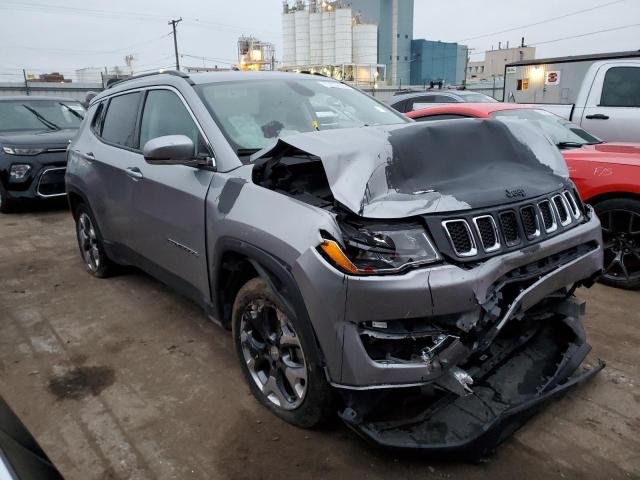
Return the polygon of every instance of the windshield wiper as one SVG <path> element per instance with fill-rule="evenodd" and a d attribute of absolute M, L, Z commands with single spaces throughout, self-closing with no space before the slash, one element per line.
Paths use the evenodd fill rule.
<path fill-rule="evenodd" d="M 67 105 L 61 102 L 57 102 L 62 106 L 65 107 L 69 112 L 78 118 L 82 120 L 84 119 L 84 116 L 79 113 Z"/>
<path fill-rule="evenodd" d="M 578 148 L 582 147 L 585 143 L 576 142 L 572 142 L 566 141 L 564 142 L 557 142 L 556 145 L 559 148 Z"/>
<path fill-rule="evenodd" d="M 25 104 L 22 104 L 22 106 L 33 114 L 39 120 L 46 126 L 52 130 L 60 130 L 60 127 L 54 123 L 42 116 L 39 112 Z"/>
<path fill-rule="evenodd" d="M 249 156 L 263 149 L 260 148 L 240 148 L 236 150 L 236 154 L 239 156 Z"/>

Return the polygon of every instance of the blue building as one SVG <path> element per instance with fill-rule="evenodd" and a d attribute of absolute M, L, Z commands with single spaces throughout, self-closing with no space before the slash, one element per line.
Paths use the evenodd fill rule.
<path fill-rule="evenodd" d="M 451 43 L 418 39 L 411 42 L 411 57 L 413 61 L 411 68 L 411 85 L 421 85 L 428 84 L 432 81 L 436 82 L 441 81 L 445 84 L 457 85 L 463 83 L 465 74 L 465 68 L 468 51 L 467 46 L 455 43 Z"/>
<path fill-rule="evenodd" d="M 353 16 L 360 16 L 363 22 L 377 23 L 378 27 L 378 63 L 386 65 L 386 82 L 396 85 L 401 84 L 407 85 L 410 81 L 410 74 L 412 67 L 412 59 L 411 55 L 413 32 L 414 0 L 351 0 L 344 3 L 351 4 Z"/>

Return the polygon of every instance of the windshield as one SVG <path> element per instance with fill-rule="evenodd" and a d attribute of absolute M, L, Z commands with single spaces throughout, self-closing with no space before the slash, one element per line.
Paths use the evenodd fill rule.
<path fill-rule="evenodd" d="M 396 124 L 409 122 L 402 115 L 370 98 L 365 94 L 340 82 L 322 78 L 251 80 L 207 84 L 197 87 L 199 94 L 221 129 L 239 155 L 247 155 L 275 143 L 278 138 L 289 134 L 364 126 Z"/>
<path fill-rule="evenodd" d="M 475 103 L 496 103 L 497 100 L 487 95 L 479 93 L 463 93 L 465 94 L 457 93 L 460 95 L 464 102 Z"/>
<path fill-rule="evenodd" d="M 84 118 L 85 110 L 79 102 L 71 101 L 47 100 L 37 100 L 14 100 L 0 101 L 0 132 L 56 130 L 65 129 L 77 129 Z"/>
<path fill-rule="evenodd" d="M 497 119 L 506 118 L 517 118 L 529 121 L 541 129 L 559 147 L 568 147 L 602 143 L 598 138 L 588 133 L 576 125 L 562 118 L 544 110 L 532 109 L 514 109 L 492 112 L 491 115 Z"/>

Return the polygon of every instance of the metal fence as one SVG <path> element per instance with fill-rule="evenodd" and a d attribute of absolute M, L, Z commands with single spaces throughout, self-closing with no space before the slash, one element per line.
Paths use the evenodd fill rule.
<path fill-rule="evenodd" d="M 25 82 L 0 82 L 0 96 L 28 95 L 39 96 L 51 96 L 62 97 L 80 101 L 84 101 L 88 92 L 100 92 L 103 88 L 100 83 L 92 84 L 70 83 L 34 82 L 28 82 L 25 86 Z"/>

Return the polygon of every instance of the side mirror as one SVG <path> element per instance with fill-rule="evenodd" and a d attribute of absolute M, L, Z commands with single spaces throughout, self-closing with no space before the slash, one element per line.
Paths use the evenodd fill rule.
<path fill-rule="evenodd" d="M 194 160 L 194 144 L 192 140 L 184 135 L 168 135 L 155 138 L 148 141 L 143 148 L 143 155 L 147 163 L 162 165 L 170 165 L 187 164 Z"/>

